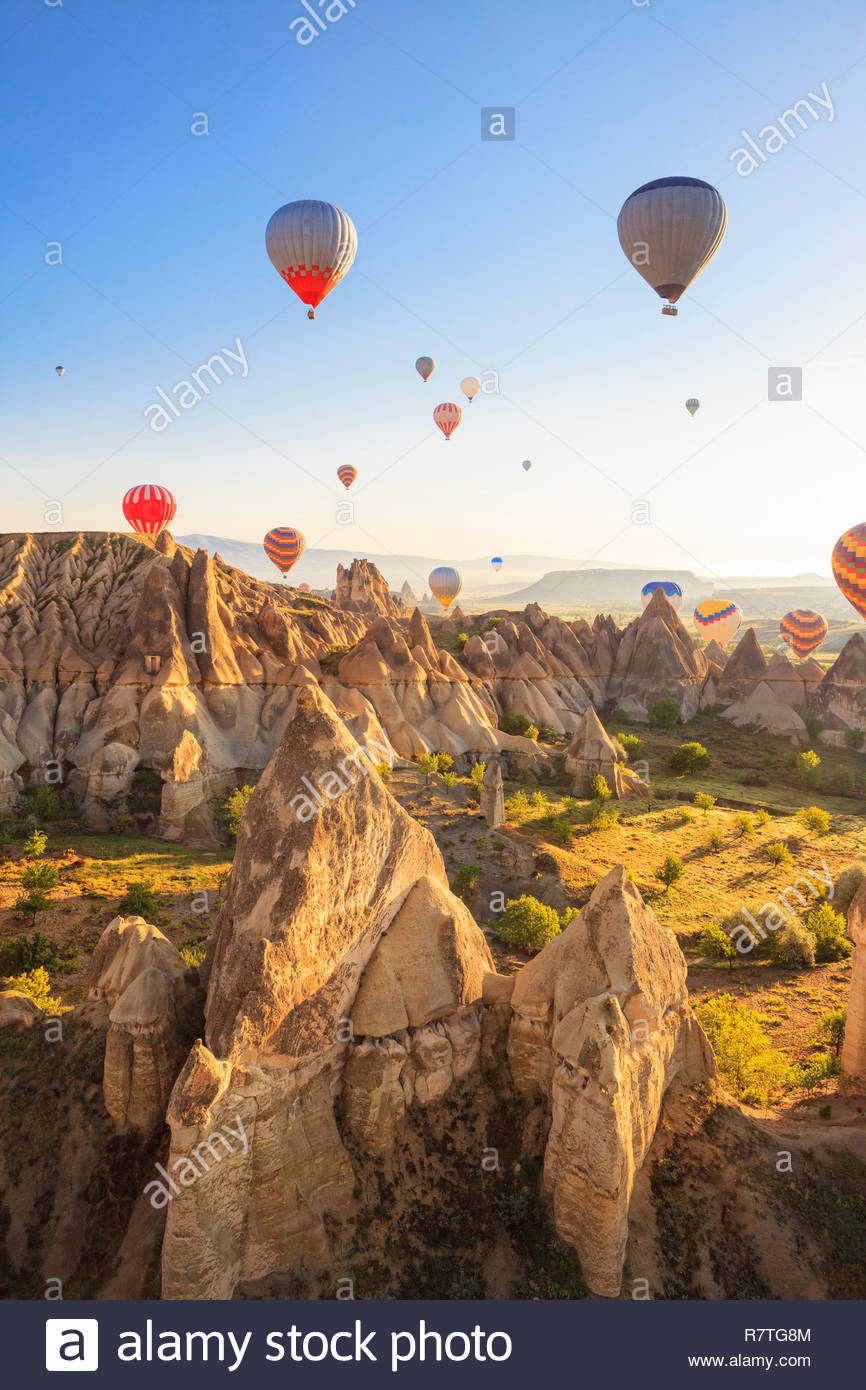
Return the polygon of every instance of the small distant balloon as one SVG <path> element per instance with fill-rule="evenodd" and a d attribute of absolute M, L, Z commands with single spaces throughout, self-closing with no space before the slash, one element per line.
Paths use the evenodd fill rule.
<path fill-rule="evenodd" d="M 481 383 L 479 379 L 472 376 L 468 376 L 461 381 L 461 389 L 471 403 L 476 395 L 481 391 Z"/>
<path fill-rule="evenodd" d="M 690 398 L 685 402 L 685 407 L 692 417 L 693 417 L 701 405 L 697 398 Z"/>
<path fill-rule="evenodd" d="M 676 581 L 654 580 L 644 585 L 641 591 L 642 607 L 646 609 L 656 590 L 661 588 L 669 602 L 677 613 L 681 610 L 683 602 L 683 592 L 681 586 Z"/>
<path fill-rule="evenodd" d="M 532 466 L 532 461 L 527 459 L 522 462 L 521 466 L 523 470 L 527 472 L 531 470 Z"/>
<path fill-rule="evenodd" d="M 292 527 L 274 527 L 264 537 L 263 545 L 265 552 L 278 569 L 284 574 L 290 570 L 304 552 L 307 543 L 302 533 Z"/>
<path fill-rule="evenodd" d="M 358 474 L 356 468 L 351 465 L 342 465 L 337 470 L 337 477 L 348 490 L 357 478 Z"/>
<path fill-rule="evenodd" d="M 122 509 L 126 520 L 137 533 L 156 537 L 170 524 L 176 513 L 176 501 L 172 493 L 164 486 L 149 483 L 132 486 L 125 494 L 122 503 Z"/>
<path fill-rule="evenodd" d="M 453 402 L 441 403 L 434 409 L 433 416 L 434 421 L 448 441 L 462 419 L 462 409 Z"/>
<path fill-rule="evenodd" d="M 55 367 L 56 374 L 60 377 L 64 374 L 65 368 L 61 365 Z"/>
<path fill-rule="evenodd" d="M 495 571 L 498 572 L 500 571 L 503 565 L 503 558 L 496 556 L 491 559 L 491 564 Z"/>
<path fill-rule="evenodd" d="M 442 566 L 434 569 L 428 577 L 428 582 L 431 592 L 446 612 L 450 605 L 462 589 L 463 581 L 462 576 L 456 568 L 448 566 Z"/>
<path fill-rule="evenodd" d="M 794 609 L 785 614 L 780 621 L 780 632 L 784 642 L 790 645 L 797 657 L 802 660 L 818 648 L 828 633 L 828 625 L 822 614 L 810 609 Z"/>
<path fill-rule="evenodd" d="M 435 360 L 431 357 L 427 356 L 421 356 L 416 361 L 415 366 L 416 370 L 423 379 L 426 382 L 435 370 L 436 366 Z"/>
<path fill-rule="evenodd" d="M 694 611 L 694 620 L 698 629 L 709 641 L 714 639 L 721 647 L 725 647 L 730 640 L 739 629 L 742 623 L 742 611 L 736 603 L 718 599 L 710 599 L 699 602 Z"/>
<path fill-rule="evenodd" d="M 299 591 L 307 593 L 311 592 L 311 587 L 308 583 L 304 582 L 297 586 Z"/>
<path fill-rule="evenodd" d="M 837 541 L 832 553 L 831 564 L 833 575 L 841 592 L 862 617 L 866 618 L 866 522 L 851 526 Z"/>

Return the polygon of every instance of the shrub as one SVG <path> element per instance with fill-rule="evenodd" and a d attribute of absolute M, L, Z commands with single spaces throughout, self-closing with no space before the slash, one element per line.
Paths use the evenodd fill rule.
<path fill-rule="evenodd" d="M 841 1007 L 822 1016 L 819 1022 L 818 1040 L 828 1043 L 832 1048 L 834 1056 L 838 1056 L 841 1052 L 847 1020 L 847 1007 Z"/>
<path fill-rule="evenodd" d="M 580 809 L 580 804 L 578 800 L 571 795 L 563 797 L 562 804 L 565 811 L 569 814 L 576 814 Z"/>
<path fill-rule="evenodd" d="M 588 784 L 588 793 L 591 798 L 601 801 L 605 801 L 611 798 L 612 793 L 603 774 L 597 773 L 590 778 Z"/>
<path fill-rule="evenodd" d="M 469 639 L 469 635 L 464 632 L 457 635 L 456 642 L 456 646 L 461 653 Z"/>
<path fill-rule="evenodd" d="M 558 844 L 566 848 L 571 848 L 574 840 L 574 830 L 571 824 L 563 818 L 558 818 L 553 823 L 553 834 Z"/>
<path fill-rule="evenodd" d="M 811 749 L 797 755 L 795 759 L 794 771 L 798 782 L 805 790 L 815 790 L 820 783 L 821 758 Z"/>
<path fill-rule="evenodd" d="M 443 773 L 442 779 L 444 787 L 450 790 L 456 785 L 458 779 L 456 774 L 450 771 Z"/>
<path fill-rule="evenodd" d="M 866 865 L 859 861 L 855 861 L 844 869 L 835 882 L 834 901 L 837 910 L 846 914 L 855 895 L 866 876 Z"/>
<path fill-rule="evenodd" d="M 469 773 L 469 781 L 471 786 L 475 791 L 480 800 L 480 792 L 487 766 L 486 762 L 476 762 L 472 767 Z"/>
<path fill-rule="evenodd" d="M 762 807 L 756 812 L 755 819 L 757 825 L 762 827 L 770 822 L 770 816 L 767 810 Z"/>
<path fill-rule="evenodd" d="M 34 829 L 23 843 L 23 854 L 29 858 L 41 858 L 44 854 L 46 849 L 48 837 L 44 832 Z"/>
<path fill-rule="evenodd" d="M 533 724 L 529 724 L 524 731 L 524 736 L 534 742 L 537 742 L 539 737 L 539 729 Z"/>
<path fill-rule="evenodd" d="M 16 991 L 27 995 L 34 1000 L 40 1009 L 49 1014 L 56 1015 L 63 1010 L 62 999 L 51 995 L 51 987 L 48 974 L 43 966 L 29 972 L 3 980 L 3 988 Z"/>
<path fill-rule="evenodd" d="M 155 918 L 158 914 L 158 903 L 155 896 L 152 883 L 146 880 L 125 882 L 125 893 L 118 905 L 118 913 L 141 916 L 147 920 Z"/>
<path fill-rule="evenodd" d="M 765 1105 L 794 1080 L 794 1070 L 787 1056 L 773 1047 L 772 1042 L 761 1026 L 762 1016 L 744 1006 L 730 994 L 720 994 L 696 1007 L 696 1013 L 715 1053 L 719 1068 L 737 1095 L 748 1103 Z"/>
<path fill-rule="evenodd" d="M 511 820 L 518 820 L 529 813 L 530 807 L 529 799 L 524 791 L 518 790 L 506 799 L 505 806 L 507 817 Z"/>
<path fill-rule="evenodd" d="M 854 792 L 855 781 L 853 772 L 847 765 L 841 764 L 834 769 L 830 779 L 830 786 L 832 791 L 839 795 L 846 796 L 850 795 Z"/>
<path fill-rule="evenodd" d="M 375 768 L 378 775 L 383 782 L 388 782 L 393 770 L 391 764 L 382 762 L 375 764 Z"/>
<path fill-rule="evenodd" d="M 707 841 L 707 846 L 711 852 L 716 853 L 722 848 L 723 842 L 723 837 L 719 831 L 713 830 L 708 834 Z"/>
<path fill-rule="evenodd" d="M 851 728 L 845 731 L 844 738 L 845 746 L 855 751 L 861 748 L 866 737 L 863 730 Z"/>
<path fill-rule="evenodd" d="M 730 971 L 738 953 L 735 945 L 726 931 L 719 924 L 711 923 L 704 927 L 701 933 L 699 944 L 703 954 L 715 960 L 724 960 L 728 961 Z"/>
<path fill-rule="evenodd" d="M 619 810 L 609 809 L 604 800 L 596 800 L 589 803 L 585 812 L 585 817 L 591 833 L 600 832 L 611 828 L 618 823 L 620 815 Z"/>
<path fill-rule="evenodd" d="M 58 880 L 58 871 L 54 865 L 43 863 L 35 863 L 28 866 L 22 874 L 21 881 L 22 887 L 29 892 L 47 892 L 57 886 Z"/>
<path fill-rule="evenodd" d="M 446 752 L 439 752 L 435 757 L 437 770 L 443 774 L 453 769 L 454 761 L 453 756 Z"/>
<path fill-rule="evenodd" d="M 765 847 L 765 852 L 766 856 L 774 865 L 789 864 L 793 861 L 787 845 L 780 841 L 769 842 Z"/>
<path fill-rule="evenodd" d="M 507 901 L 503 914 L 495 925 L 496 932 L 506 944 L 528 950 L 539 950 L 561 933 L 561 927 L 559 917 L 555 910 L 529 895 L 522 895 L 519 899 Z"/>
<path fill-rule="evenodd" d="M 618 741 L 623 748 L 628 759 L 632 761 L 640 757 L 644 747 L 643 740 L 639 737 L 633 734 L 627 733 L 620 733 L 618 736 Z"/>
<path fill-rule="evenodd" d="M 745 812 L 740 812 L 735 819 L 735 824 L 741 836 L 752 836 L 755 832 L 755 827 L 750 815 Z"/>
<path fill-rule="evenodd" d="M 693 814 L 687 807 L 680 808 L 679 819 L 682 824 L 687 824 L 692 823 L 694 819 Z"/>
<path fill-rule="evenodd" d="M 663 729 L 672 729 L 680 722 L 680 711 L 676 701 L 669 697 L 664 697 L 653 704 L 648 711 L 648 720 L 653 727 Z"/>
<path fill-rule="evenodd" d="M 828 812 L 816 806 L 802 807 L 797 811 L 796 819 L 809 829 L 818 833 L 826 833 L 830 826 L 830 817 Z"/>
<path fill-rule="evenodd" d="M 523 735 L 529 727 L 529 720 L 509 707 L 503 709 L 499 722 L 499 727 L 503 732 L 514 735 Z"/>
<path fill-rule="evenodd" d="M 0 976 L 10 976 L 17 972 L 27 972 L 41 966 L 53 971 L 60 967 L 60 959 L 52 942 L 37 932 L 30 938 L 23 935 L 16 938 L 8 938 L 0 942 Z"/>
<path fill-rule="evenodd" d="M 799 1069 L 799 1073 L 796 1078 L 796 1084 L 802 1086 L 811 1091 L 816 1088 L 823 1081 L 839 1074 L 840 1068 L 840 1059 L 832 1054 L 825 1052 L 812 1057 Z"/>
<path fill-rule="evenodd" d="M 666 890 L 673 886 L 681 877 L 684 871 L 684 867 L 681 861 L 674 855 L 668 855 L 661 866 L 655 872 L 655 877 L 664 884 Z"/>
<path fill-rule="evenodd" d="M 691 775 L 709 768 L 711 761 L 710 756 L 705 747 L 698 742 L 687 742 L 682 744 L 670 756 L 669 765 L 672 770 L 682 774 Z"/>
<path fill-rule="evenodd" d="M 30 812 L 40 823 L 56 821 L 63 817 L 63 808 L 59 792 L 56 787 L 42 786 L 28 790 L 26 794 Z"/>
<path fill-rule="evenodd" d="M 460 867 L 455 877 L 455 886 L 462 891 L 473 890 L 476 886 L 480 870 L 478 863 L 474 863 Z"/>
<path fill-rule="evenodd" d="M 206 947 L 204 943 L 188 943 L 180 948 L 180 953 L 184 961 L 189 969 L 195 969 L 202 965 L 204 961 L 206 952 Z"/>
<path fill-rule="evenodd" d="M 853 942 L 847 937 L 845 917 L 832 908 L 829 903 L 825 902 L 814 908 L 806 920 L 806 925 L 815 942 L 815 957 L 817 962 L 827 962 L 845 959 L 850 955 L 853 949 Z"/>
<path fill-rule="evenodd" d="M 253 794 L 254 788 L 248 784 L 233 790 L 221 805 L 218 811 L 218 819 L 225 824 L 229 832 L 233 837 L 237 836 L 242 816 L 245 808 Z"/>
<path fill-rule="evenodd" d="M 716 797 L 711 794 L 704 792 L 697 792 L 694 797 L 694 805 L 700 809 L 706 814 L 716 803 Z"/>
<path fill-rule="evenodd" d="M 812 966 L 815 962 L 815 941 L 812 935 L 799 920 L 791 920 L 772 938 L 774 958 L 783 964 L 803 968 Z"/>

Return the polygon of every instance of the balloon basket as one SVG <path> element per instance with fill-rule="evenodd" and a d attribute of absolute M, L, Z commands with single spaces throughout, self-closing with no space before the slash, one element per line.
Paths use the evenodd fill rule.
<path fill-rule="evenodd" d="M 673 304 L 663 305 L 661 310 L 662 314 L 668 316 L 678 316 L 678 310 Z"/>

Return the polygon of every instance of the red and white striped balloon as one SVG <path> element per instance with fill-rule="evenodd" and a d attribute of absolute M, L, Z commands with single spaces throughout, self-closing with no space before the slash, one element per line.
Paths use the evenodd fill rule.
<path fill-rule="evenodd" d="M 462 409 L 454 403 L 448 402 L 437 405 L 433 412 L 433 420 L 448 440 L 462 420 Z"/>
<path fill-rule="evenodd" d="M 131 527 L 138 533 L 156 537 L 171 523 L 176 513 L 176 501 L 172 493 L 165 487 L 150 483 L 146 483 L 133 486 L 128 490 L 123 499 L 122 507 L 125 518 Z"/>

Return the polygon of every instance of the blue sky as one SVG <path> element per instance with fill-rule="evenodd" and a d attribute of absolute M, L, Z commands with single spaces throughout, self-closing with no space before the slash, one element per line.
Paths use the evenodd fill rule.
<path fill-rule="evenodd" d="M 179 498 L 175 530 L 258 539 L 271 524 L 299 526 L 310 546 L 459 557 L 532 552 L 726 574 L 829 571 L 829 551 L 843 528 L 864 518 L 866 287 L 864 283 L 866 14 L 859 0 L 703 1 L 556 0 L 545 5 L 362 0 L 307 47 L 298 43 L 290 21 L 304 13 L 299 0 L 103 2 L 7 0 L 1 22 L 5 143 L 2 372 L 3 530 L 45 530 L 46 502 L 63 498 L 63 529 L 122 529 L 121 494 L 136 481 L 164 482 Z M 676 172 L 702 177 L 718 186 L 728 205 L 728 236 L 672 320 L 620 252 L 614 219 L 623 200 L 641 182 Z M 280 203 L 315 196 L 343 206 L 359 229 L 357 263 L 310 322 L 265 255 L 264 225 Z M 156 396 L 239 337 L 249 366 L 158 434 L 143 413 Z M 825 82 L 834 106 L 745 179 L 729 156 L 781 112 Z M 502 392 L 477 398 L 448 445 L 432 424 L 433 405 L 459 396 L 461 377 L 498 371 Z M 768 402 L 767 368 L 804 366 L 804 402 Z M 481 142 L 480 107 L 515 106 L 516 141 Z M 344 461 L 358 466 L 354 525 L 336 521 L 345 494 L 334 473 Z M 412 368 L 422 352 L 440 364 L 426 386 Z M 632 524 L 633 502 L 647 500 L 651 524 Z M 209 135 L 191 134 L 196 113 L 206 113 Z M 61 243 L 63 264 L 45 264 L 53 241 Z M 693 394 L 703 403 L 693 421 L 682 405 Z"/>

